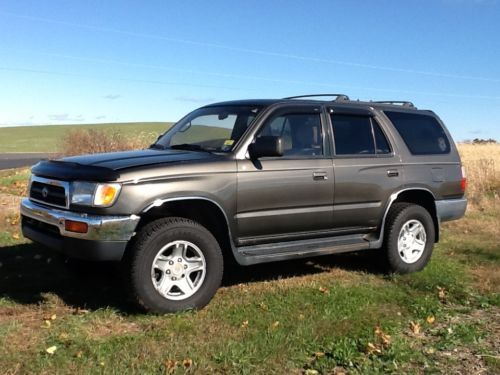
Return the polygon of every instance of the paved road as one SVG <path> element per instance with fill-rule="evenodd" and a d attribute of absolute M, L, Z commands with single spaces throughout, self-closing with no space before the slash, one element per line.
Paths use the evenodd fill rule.
<path fill-rule="evenodd" d="M 4 169 L 17 168 L 19 167 L 30 166 L 37 163 L 40 159 L 46 159 L 54 156 L 54 154 L 40 153 L 0 153 L 0 170 Z"/>

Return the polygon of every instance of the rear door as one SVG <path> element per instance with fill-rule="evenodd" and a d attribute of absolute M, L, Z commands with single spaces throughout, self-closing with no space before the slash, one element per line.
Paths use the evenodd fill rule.
<path fill-rule="evenodd" d="M 329 114 L 328 118 L 333 131 L 334 147 L 333 161 L 335 176 L 335 190 L 333 220 L 333 227 L 344 232 L 367 232 L 376 228 L 382 216 L 382 212 L 391 193 L 399 186 L 403 185 L 404 178 L 402 165 L 390 133 L 383 127 L 383 119 L 378 119 L 372 111 L 355 108 L 332 108 L 328 110 Z"/>
<path fill-rule="evenodd" d="M 264 157 L 257 160 L 244 159 L 238 161 L 237 235 L 239 244 L 245 244 L 286 240 L 314 234 L 331 228 L 333 217 L 333 197 L 334 181 L 332 160 L 329 148 L 330 142 L 325 141 L 326 126 L 320 105 L 295 105 L 277 109 L 264 121 L 256 136 L 281 136 L 284 144 L 284 155 L 280 157 Z"/>

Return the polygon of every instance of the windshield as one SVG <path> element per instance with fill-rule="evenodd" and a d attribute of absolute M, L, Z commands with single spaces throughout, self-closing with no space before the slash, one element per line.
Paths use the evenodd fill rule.
<path fill-rule="evenodd" d="M 181 120 L 163 135 L 159 139 L 152 147 L 155 148 L 166 148 L 183 149 L 216 152 L 230 152 L 234 146 L 255 118 L 262 108 L 261 106 L 220 106 L 218 107 L 211 107 L 201 108 L 191 113 Z"/>

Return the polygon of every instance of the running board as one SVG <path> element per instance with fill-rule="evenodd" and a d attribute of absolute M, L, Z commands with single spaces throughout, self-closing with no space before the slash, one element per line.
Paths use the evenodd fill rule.
<path fill-rule="evenodd" d="M 370 249 L 370 242 L 365 239 L 366 234 L 350 235 L 332 237 L 315 239 L 290 241 L 239 247 L 236 248 L 237 257 L 240 264 L 247 265 L 307 257 L 341 253 L 362 250 Z"/>

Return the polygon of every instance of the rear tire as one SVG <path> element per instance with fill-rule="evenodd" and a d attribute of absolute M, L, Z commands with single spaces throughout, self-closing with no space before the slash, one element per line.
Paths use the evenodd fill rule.
<path fill-rule="evenodd" d="M 424 268 L 429 261 L 432 253 L 435 240 L 435 229 L 433 220 L 429 212 L 423 207 L 415 204 L 407 203 L 394 203 L 390 209 L 387 217 L 384 244 L 386 263 L 390 271 L 402 274 L 420 271 Z"/>
<path fill-rule="evenodd" d="M 125 269 L 133 299 L 145 310 L 156 313 L 170 313 L 192 309 L 200 309 L 209 303 L 220 285 L 223 273 L 223 257 L 218 242 L 208 230 L 196 222 L 187 219 L 174 217 L 158 219 L 146 225 L 140 230 L 125 257 Z"/>

